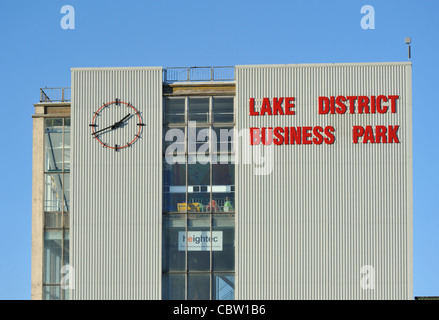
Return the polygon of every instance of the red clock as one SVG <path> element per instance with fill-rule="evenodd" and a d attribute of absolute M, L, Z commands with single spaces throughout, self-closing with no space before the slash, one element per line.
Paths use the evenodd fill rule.
<path fill-rule="evenodd" d="M 115 101 L 105 103 L 94 113 L 91 125 L 89 125 L 92 130 L 91 136 L 95 139 L 104 147 L 118 151 L 133 146 L 137 140 L 141 137 L 142 129 L 145 125 L 142 121 L 140 113 L 131 103 L 123 102 L 116 98 Z"/>

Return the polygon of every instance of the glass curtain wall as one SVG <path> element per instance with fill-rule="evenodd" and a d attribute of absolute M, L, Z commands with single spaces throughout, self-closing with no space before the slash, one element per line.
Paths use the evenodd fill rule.
<path fill-rule="evenodd" d="M 69 263 L 69 223 L 70 199 L 70 118 L 45 118 L 44 147 L 44 224 L 44 251 L 43 274 L 43 298 L 46 300 L 64 300 L 69 299 L 68 290 L 61 289 L 62 273 L 62 267 Z"/>
<path fill-rule="evenodd" d="M 164 99 L 164 120 L 163 191 L 163 276 L 162 295 L 163 299 L 211 300 L 234 300 L 235 206 L 234 125 L 234 97 L 210 97 L 170 97 Z"/>

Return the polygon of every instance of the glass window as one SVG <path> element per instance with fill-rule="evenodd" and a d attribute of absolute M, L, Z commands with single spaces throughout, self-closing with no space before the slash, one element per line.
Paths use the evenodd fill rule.
<path fill-rule="evenodd" d="M 189 98 L 189 121 L 195 121 L 199 123 L 209 123 L 209 98 Z"/>
<path fill-rule="evenodd" d="M 233 123 L 234 121 L 234 103 L 233 98 L 213 98 L 213 104 L 214 122 L 219 123 Z"/>
<path fill-rule="evenodd" d="M 46 230 L 44 237 L 44 284 L 56 284 L 60 283 L 61 277 L 60 273 L 62 265 L 62 231 L 50 231 Z"/>
<path fill-rule="evenodd" d="M 63 247 L 63 264 L 64 266 L 69 264 L 69 230 L 65 230 L 64 232 Z"/>
<path fill-rule="evenodd" d="M 163 210 L 166 212 L 186 212 L 186 170 L 185 157 L 182 157 L 182 163 L 178 163 L 170 164 L 164 158 L 163 167 L 163 184 L 164 188 L 163 193 Z"/>
<path fill-rule="evenodd" d="M 185 99 L 183 98 L 166 98 L 165 101 L 165 124 L 184 124 L 185 122 Z"/>
<path fill-rule="evenodd" d="M 62 211 L 63 176 L 62 174 L 45 174 L 45 192 L 44 211 Z"/>
<path fill-rule="evenodd" d="M 166 161 L 166 159 L 164 160 L 163 167 L 163 182 L 164 186 L 185 186 L 186 184 L 186 166 L 185 159 L 183 156 L 181 160 L 185 163 L 175 163 L 171 164 Z"/>
<path fill-rule="evenodd" d="M 234 191 L 235 179 L 235 166 L 232 160 L 232 156 L 229 156 L 229 162 L 224 164 L 218 163 L 214 163 L 212 166 L 212 199 L 218 206 L 218 212 L 234 212 L 235 208 L 235 195 Z M 218 160 L 215 156 L 214 159 L 216 161 Z"/>
<path fill-rule="evenodd" d="M 164 103 L 171 107 L 165 111 L 165 124 L 174 124 L 164 128 L 163 193 L 163 289 L 162 293 L 163 299 L 222 299 L 229 300 L 234 299 L 234 272 L 235 266 L 234 253 L 235 230 L 234 221 L 235 203 L 234 134 L 234 99 L 229 97 L 187 97 L 174 99 L 167 98 Z M 186 109 L 187 115 L 178 114 Z M 183 123 L 185 116 L 188 122 Z"/>
<path fill-rule="evenodd" d="M 212 165 L 212 185 L 215 186 L 225 186 L 229 187 L 227 191 L 230 192 L 230 186 L 233 186 L 235 183 L 235 165 L 232 161 L 232 157 L 229 156 L 229 162 L 225 164 L 224 164 L 217 162 Z M 214 159 L 217 160 L 219 159 Z"/>
<path fill-rule="evenodd" d="M 213 271 L 226 271 L 233 272 L 235 269 L 235 247 L 234 249 L 235 241 L 235 232 L 234 215 L 216 215 L 213 217 L 212 228 L 212 234 L 215 234 L 221 241 L 221 248 L 219 245 L 218 248 L 222 250 L 212 250 L 212 257 Z"/>
<path fill-rule="evenodd" d="M 189 156 L 188 161 L 188 186 L 199 186 L 203 185 L 206 186 L 210 186 L 210 161 L 207 163 L 200 163 L 196 156 Z"/>
<path fill-rule="evenodd" d="M 197 126 L 199 127 L 190 127 L 188 130 L 188 151 L 191 155 L 196 153 L 199 154 L 203 153 L 207 156 L 210 152 L 211 148 L 211 129 L 208 127 L 203 127 Z"/>
<path fill-rule="evenodd" d="M 186 231 L 186 221 L 185 217 L 176 215 L 163 216 L 163 243 L 162 268 L 164 272 L 185 271 L 186 267 L 185 257 L 186 257 L 185 251 L 186 251 L 185 241 Z"/>
<path fill-rule="evenodd" d="M 235 200 L 234 193 L 232 192 L 224 192 L 218 193 L 220 192 L 214 192 L 219 190 L 216 189 L 221 189 L 225 187 L 221 186 L 213 186 L 212 201 L 212 202 L 216 203 L 217 207 L 215 211 L 215 212 L 219 213 L 228 212 L 234 212 L 235 210 Z"/>
<path fill-rule="evenodd" d="M 196 156 L 189 156 L 188 161 L 188 202 L 190 207 L 187 212 L 210 212 L 212 206 L 210 196 L 210 162 L 203 164 L 197 161 Z"/>
<path fill-rule="evenodd" d="M 69 174 L 45 174 L 45 193 L 44 210 L 51 212 L 65 211 L 69 211 L 70 203 L 70 178 Z"/>
<path fill-rule="evenodd" d="M 63 119 L 53 118 L 55 119 L 46 119 L 45 136 L 45 168 L 46 172 L 51 171 L 63 171 Z"/>
<path fill-rule="evenodd" d="M 61 290 L 60 286 L 44 286 L 44 290 L 43 295 L 44 300 L 60 300 L 61 298 Z"/>
<path fill-rule="evenodd" d="M 69 300 L 70 298 L 70 289 L 64 289 L 63 292 L 64 296 L 64 300 Z"/>
<path fill-rule="evenodd" d="M 198 186 L 193 186 L 195 187 L 190 187 L 188 193 L 188 213 L 203 213 L 210 212 L 212 209 L 213 211 L 212 206 L 210 202 L 210 192 L 204 192 L 198 190 L 204 190 L 208 188 L 206 186 L 206 188 Z"/>
<path fill-rule="evenodd" d="M 70 149 L 71 151 L 70 144 L 70 121 L 68 121 L 69 126 L 66 125 L 64 128 L 64 171 L 70 171 L 70 162 L 71 164 L 70 157 Z M 67 122 L 67 118 L 65 122 L 66 124 Z"/>
<path fill-rule="evenodd" d="M 186 213 L 186 193 L 173 192 L 169 192 L 169 189 L 165 189 L 163 195 L 163 208 L 164 212 L 175 212 Z"/>
<path fill-rule="evenodd" d="M 63 202 L 64 208 L 63 206 L 63 211 L 70 211 L 70 174 L 66 173 L 63 176 L 64 180 L 63 189 Z"/>
<path fill-rule="evenodd" d="M 183 240 L 187 246 L 188 271 L 210 271 L 210 251 L 211 243 L 210 220 L 209 215 L 200 215 L 202 216 L 192 215 L 188 215 L 188 226 L 187 237 Z"/>
<path fill-rule="evenodd" d="M 45 228 L 44 237 L 44 251 L 43 274 L 44 299 L 52 300 L 55 299 L 69 299 L 68 290 L 63 290 L 60 288 L 62 275 L 61 268 L 65 265 L 69 263 L 69 221 L 70 199 L 70 176 L 68 172 L 70 171 L 70 118 L 47 118 L 45 121 L 45 136 L 44 145 L 45 156 L 44 193 Z"/>
<path fill-rule="evenodd" d="M 213 277 L 212 286 L 213 284 L 213 300 L 234 300 L 235 284 L 235 277 L 233 273 L 215 273 Z"/>
<path fill-rule="evenodd" d="M 210 273 L 204 274 L 188 274 L 188 300 L 210 300 Z"/>
<path fill-rule="evenodd" d="M 164 137 L 165 137 L 163 146 L 163 150 L 166 155 L 173 155 L 176 157 L 184 156 L 186 150 L 185 149 L 186 138 L 185 135 L 185 128 L 164 128 Z"/>
<path fill-rule="evenodd" d="M 214 130 L 216 138 L 216 144 L 214 152 L 221 153 L 230 153 L 234 152 L 234 141 L 235 129 L 231 127 L 215 127 Z"/>
<path fill-rule="evenodd" d="M 165 300 L 184 300 L 185 298 L 186 287 L 185 284 L 185 274 L 163 274 L 162 281 L 162 298 Z"/>

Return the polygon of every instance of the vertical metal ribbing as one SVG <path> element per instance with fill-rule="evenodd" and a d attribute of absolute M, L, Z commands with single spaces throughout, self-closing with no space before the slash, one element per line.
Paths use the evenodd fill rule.
<path fill-rule="evenodd" d="M 294 299 L 301 298 L 324 299 L 412 299 L 412 197 L 411 63 L 379 63 L 372 64 L 293 65 L 287 66 L 240 66 L 236 67 L 237 87 L 237 131 L 252 127 L 301 126 L 332 125 L 335 129 L 336 142 L 332 145 L 304 145 L 274 146 L 274 171 L 269 176 L 254 176 L 254 163 L 237 165 L 237 214 L 236 292 L 239 299 Z M 397 114 L 370 114 L 318 115 L 318 96 L 357 95 L 380 95 L 400 95 Z M 248 112 L 248 101 L 250 97 L 257 99 L 296 96 L 296 116 L 249 117 Z M 400 144 L 352 144 L 352 125 L 401 125 L 398 133 Z M 362 290 L 360 268 L 365 265 L 373 265 L 376 276 L 376 289 Z"/>
<path fill-rule="evenodd" d="M 161 285 L 161 253 L 162 145 L 162 72 L 161 68 L 97 68 L 93 69 L 72 69 L 72 164 L 71 263 L 76 273 L 76 288 L 72 292 L 72 299 L 160 299 Z M 106 102 L 112 101 L 116 98 L 131 103 L 141 112 L 142 120 L 147 125 L 143 128 L 142 137 L 131 148 L 123 149 L 118 152 L 100 146 L 90 135 L 89 125 L 94 111 Z"/>

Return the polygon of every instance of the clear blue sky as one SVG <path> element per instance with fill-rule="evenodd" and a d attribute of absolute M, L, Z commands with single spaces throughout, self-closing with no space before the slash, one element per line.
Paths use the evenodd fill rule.
<path fill-rule="evenodd" d="M 407 61 L 407 51 L 403 37 L 412 36 L 413 88 L 414 181 L 414 296 L 439 295 L 439 149 L 437 126 L 439 115 L 438 90 L 439 58 L 439 1 L 379 0 L 312 0 L 308 1 L 212 0 L 193 1 L 189 0 L 138 0 L 120 1 L 86 0 L 4 1 L 0 2 L 0 28 L 2 47 L 0 55 L 0 87 L 3 110 L 0 129 L 3 140 L 0 160 L 1 170 L 0 259 L 0 299 L 30 299 L 31 287 L 31 218 L 32 124 L 33 104 L 39 101 L 39 87 L 70 86 L 70 67 L 154 66 L 183 66 L 347 62 L 374 62 Z M 359 24 L 363 15 L 359 12 L 363 5 L 372 5 L 375 10 L 375 30 L 363 30 Z M 62 5 L 72 5 L 75 10 L 75 30 L 63 30 L 59 24 L 63 16 L 60 12 Z"/>

